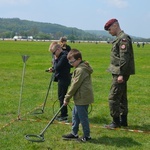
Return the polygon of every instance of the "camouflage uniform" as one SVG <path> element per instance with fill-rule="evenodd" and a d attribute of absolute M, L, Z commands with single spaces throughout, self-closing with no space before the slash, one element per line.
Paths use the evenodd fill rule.
<path fill-rule="evenodd" d="M 111 50 L 111 61 L 108 71 L 112 73 L 112 77 L 113 77 L 112 81 L 112 85 L 110 90 L 109 99 L 110 115 L 114 118 L 120 117 L 120 115 L 124 115 L 127 116 L 128 112 L 127 90 L 127 82 L 131 74 L 135 74 L 134 57 L 132 43 L 132 41 L 130 37 L 122 31 L 120 33 L 113 42 L 113 46 Z M 118 84 L 117 79 L 119 75 L 122 75 L 123 77 L 124 82 L 123 83 L 119 83 Z"/>

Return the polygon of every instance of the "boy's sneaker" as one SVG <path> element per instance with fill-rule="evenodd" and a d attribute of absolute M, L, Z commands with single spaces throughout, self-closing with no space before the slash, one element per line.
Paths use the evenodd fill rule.
<path fill-rule="evenodd" d="M 63 139 L 70 140 L 74 140 L 78 139 L 78 135 L 73 135 L 71 132 L 70 134 L 64 135 L 62 137 Z"/>
<path fill-rule="evenodd" d="M 62 116 L 56 118 L 57 121 L 63 121 L 68 122 L 68 116 L 64 117 L 60 117 Z"/>
<path fill-rule="evenodd" d="M 80 143 L 81 142 L 85 142 L 90 140 L 93 139 L 89 136 L 90 137 L 85 137 L 79 138 Z"/>

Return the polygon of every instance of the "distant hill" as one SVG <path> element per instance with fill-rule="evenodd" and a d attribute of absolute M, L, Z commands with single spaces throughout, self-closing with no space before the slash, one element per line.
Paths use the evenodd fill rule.
<path fill-rule="evenodd" d="M 112 40 L 115 38 L 111 36 L 107 31 L 103 30 L 86 30 L 84 31 L 92 34 L 94 34 L 99 37 L 100 40 L 106 40 L 107 41 Z"/>
<path fill-rule="evenodd" d="M 94 34 L 98 36 L 102 36 L 111 37 L 111 36 L 107 31 L 101 30 L 83 30 L 86 32 L 90 32 L 88 33 Z"/>
<path fill-rule="evenodd" d="M 104 41 L 113 40 L 114 38 L 107 32 L 103 30 L 83 30 L 71 27 L 67 27 L 62 25 L 56 24 L 39 22 L 24 20 L 22 20 L 18 18 L 0 18 L 0 38 L 12 38 L 16 35 L 24 37 L 32 36 L 37 39 L 58 39 L 63 36 L 66 36 L 68 39 L 73 40 L 87 40 Z M 146 39 L 137 37 L 130 36 L 135 40 L 133 41 L 150 41 L 150 39 Z"/>
<path fill-rule="evenodd" d="M 45 33 L 54 33 L 59 31 L 64 33 L 65 34 L 69 34 L 71 33 L 73 28 L 68 28 L 64 26 L 56 24 L 48 23 L 37 22 L 25 20 L 21 20 L 18 18 L 13 18 L 11 19 L 7 18 L 9 19 L 0 18 L 0 32 L 5 31 L 9 31 L 20 32 L 21 30 L 28 31 L 34 28 L 35 30 L 35 28 L 39 31 Z"/>
<path fill-rule="evenodd" d="M 35 37 L 44 36 L 42 37 L 43 39 L 45 34 L 45 38 L 55 39 L 59 39 L 62 36 L 66 36 L 74 40 L 76 39 L 85 40 L 96 40 L 99 38 L 94 34 L 92 34 L 76 28 L 68 27 L 57 24 L 47 23 L 38 22 L 25 20 L 22 20 L 18 18 L 0 18 L 0 37 L 5 37 L 17 35 L 26 36 L 33 36 Z"/>

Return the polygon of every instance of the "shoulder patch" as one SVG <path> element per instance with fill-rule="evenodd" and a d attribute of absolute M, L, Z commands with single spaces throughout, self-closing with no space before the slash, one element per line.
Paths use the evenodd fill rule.
<path fill-rule="evenodd" d="M 128 41 L 124 38 L 123 40 L 122 38 L 122 42 L 126 42 Z"/>

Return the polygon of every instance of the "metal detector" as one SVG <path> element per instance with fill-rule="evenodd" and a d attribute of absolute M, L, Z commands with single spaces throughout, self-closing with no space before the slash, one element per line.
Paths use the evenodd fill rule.
<path fill-rule="evenodd" d="M 54 73 L 51 74 L 53 75 L 51 75 L 49 84 L 48 88 L 45 99 L 43 105 L 41 109 L 37 109 L 32 113 L 35 114 L 43 114 L 44 112 L 45 107 L 49 93 L 51 86 L 54 80 Z"/>
<path fill-rule="evenodd" d="M 18 120 L 20 120 L 20 111 L 22 98 L 23 86 L 24 82 L 24 78 L 26 65 L 26 61 L 28 60 L 29 56 L 27 55 L 22 55 L 22 59 L 24 64 L 23 66 L 22 77 L 21 85 L 20 94 L 19 104 L 18 109 Z"/>
<path fill-rule="evenodd" d="M 53 114 L 55 114 L 57 106 L 57 104 L 59 101 L 60 100 L 55 100 L 52 107 L 53 109 Z M 92 109 L 92 104 L 89 104 L 88 113 L 89 115 L 91 113 L 93 108 Z M 69 107 L 72 112 L 72 107 L 68 104 L 67 106 Z"/>
<path fill-rule="evenodd" d="M 25 137 L 28 141 L 35 142 L 44 142 L 45 141 L 44 136 L 44 134 L 47 129 L 53 122 L 61 110 L 64 106 L 63 104 L 54 116 L 49 122 L 47 125 L 42 131 L 39 135 L 31 134 L 25 135 Z"/>
<path fill-rule="evenodd" d="M 55 114 L 57 109 L 59 107 L 60 107 L 60 102 L 57 98 L 57 100 L 55 100 L 52 107 L 53 108 L 52 111 L 53 109 L 53 114 Z M 68 104 L 67 106 L 69 107 L 72 112 L 72 109 L 70 105 Z M 56 106 L 58 105 L 58 107 Z M 59 105 L 58 104 L 59 103 Z"/>

